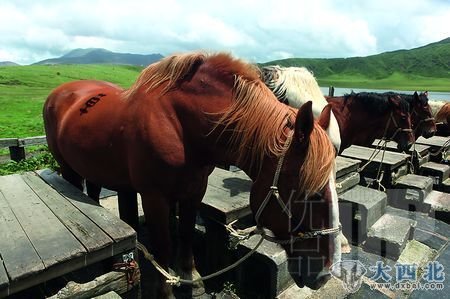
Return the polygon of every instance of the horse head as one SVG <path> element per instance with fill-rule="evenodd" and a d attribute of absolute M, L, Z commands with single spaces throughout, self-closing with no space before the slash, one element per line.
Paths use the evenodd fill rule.
<path fill-rule="evenodd" d="M 428 97 L 428 91 L 418 94 L 416 91 L 413 95 L 413 99 L 411 104 L 411 108 L 412 124 L 415 131 L 415 135 L 417 139 L 420 135 L 426 138 L 432 137 L 437 131 L 435 120 L 432 114 L 431 108 L 429 104 Z"/>
<path fill-rule="evenodd" d="M 292 125 L 284 128 L 288 131 L 284 154 L 279 159 L 267 159 L 263 162 L 261 173 L 275 173 L 273 177 L 265 175 L 257 178 L 252 187 L 250 202 L 258 226 L 270 229 L 271 233 L 266 234 L 266 239 L 280 244 L 287 251 L 289 269 L 292 276 L 298 285 L 310 287 L 316 289 L 325 283 L 330 277 L 329 268 L 334 260 L 340 260 L 340 245 L 336 236 L 340 229 L 334 180 L 335 150 L 325 131 L 319 124 L 325 120 L 315 121 L 312 111 L 312 103 L 308 102 L 300 108 Z"/>
<path fill-rule="evenodd" d="M 391 107 L 391 113 L 389 116 L 385 130 L 385 136 L 397 142 L 398 144 L 398 149 L 402 151 L 407 151 L 415 141 L 414 133 L 412 129 L 411 114 L 409 105 L 401 96 L 397 95 L 388 95 L 388 100 Z"/>

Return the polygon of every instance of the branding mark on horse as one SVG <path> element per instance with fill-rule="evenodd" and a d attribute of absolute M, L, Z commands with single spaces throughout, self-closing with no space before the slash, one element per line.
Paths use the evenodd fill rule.
<path fill-rule="evenodd" d="M 80 108 L 80 115 L 82 115 L 88 112 L 88 108 L 90 108 L 94 106 L 100 101 L 102 97 L 106 96 L 106 94 L 100 93 L 96 96 L 92 97 L 85 102 L 83 108 Z"/>

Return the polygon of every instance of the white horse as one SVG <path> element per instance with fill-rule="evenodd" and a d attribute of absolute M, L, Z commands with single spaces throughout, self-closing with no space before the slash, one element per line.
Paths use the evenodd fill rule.
<path fill-rule="evenodd" d="M 315 78 L 311 72 L 306 67 L 281 67 L 276 65 L 274 66 L 266 66 L 261 69 L 263 80 L 276 96 L 279 101 L 293 107 L 298 108 L 308 101 L 312 101 L 314 117 L 318 118 L 325 107 L 328 103 L 323 95 Z M 339 125 L 332 111 L 331 110 L 329 126 L 326 131 L 331 141 L 336 149 L 336 153 L 340 151 L 341 139 Z M 350 247 L 348 241 L 342 233 L 339 236 L 343 252 L 350 252 Z M 331 198 L 337 203 L 338 197 L 335 188 Z M 339 223 L 339 219 L 332 219 L 333 225 Z M 339 212 L 335 214 L 339 218 Z M 338 256 L 341 250 L 336 248 L 339 251 Z"/>
<path fill-rule="evenodd" d="M 291 67 L 267 66 L 262 68 L 263 79 L 265 83 L 277 97 L 282 102 L 295 108 L 298 108 L 308 101 L 313 101 L 313 111 L 315 118 L 318 118 L 324 108 L 328 103 L 323 95 L 315 78 L 311 72 L 306 67 Z M 326 131 L 338 153 L 340 148 L 341 142 L 340 132 L 338 123 L 332 111 L 331 113 L 329 126 Z"/>

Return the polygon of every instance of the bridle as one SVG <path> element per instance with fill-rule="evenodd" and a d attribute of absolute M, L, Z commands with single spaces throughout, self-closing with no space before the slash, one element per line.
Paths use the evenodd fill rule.
<path fill-rule="evenodd" d="M 259 220 L 262 213 L 269 202 L 272 195 L 274 196 L 281 207 L 283 212 L 288 216 L 290 222 L 292 218 L 292 214 L 288 206 L 283 201 L 278 190 L 278 181 L 286 153 L 289 148 L 293 138 L 293 129 L 288 135 L 283 150 L 283 152 L 279 159 L 272 183 L 266 196 L 257 211 L 255 215 L 256 228 L 254 233 L 259 233 L 268 241 L 280 244 L 292 244 L 296 242 L 308 239 L 317 238 L 317 237 L 340 233 L 342 229 L 341 225 L 326 229 L 297 232 L 288 239 L 277 239 L 272 233 L 267 231 L 261 224 Z M 293 195 L 297 190 L 292 190 L 290 195 Z"/>
<path fill-rule="evenodd" d="M 416 126 L 414 130 L 414 132 L 424 123 L 431 121 L 435 122 L 435 118 L 433 117 L 427 117 L 429 118 L 421 119 L 420 119 Z M 416 107 L 413 107 L 411 114 L 412 115 L 418 115 L 416 116 L 420 117 L 420 114 L 417 112 Z"/>
<path fill-rule="evenodd" d="M 400 132 L 408 133 L 412 133 L 414 132 L 413 129 L 409 128 L 403 128 L 399 127 L 393 115 L 393 113 L 391 110 L 390 116 L 386 124 L 385 131 L 384 129 L 383 139 L 385 139 L 388 130 L 391 122 L 391 120 L 396 129 L 392 136 L 387 140 L 393 140 L 396 135 Z"/>

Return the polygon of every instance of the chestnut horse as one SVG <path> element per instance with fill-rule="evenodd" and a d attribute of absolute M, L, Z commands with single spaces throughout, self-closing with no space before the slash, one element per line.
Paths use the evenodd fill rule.
<path fill-rule="evenodd" d="M 398 149 L 402 151 L 406 150 L 416 141 L 412 130 L 410 106 L 408 102 L 398 95 L 393 95 L 363 92 L 347 94 L 341 97 L 326 97 L 327 101 L 332 105 L 333 112 L 336 117 L 339 124 L 341 135 L 341 152 L 348 147 L 352 145 L 370 146 L 375 140 L 383 138 L 398 142 Z"/>
<path fill-rule="evenodd" d="M 316 80 L 312 73 L 306 67 L 281 67 L 277 65 L 272 66 L 266 66 L 261 69 L 265 84 L 269 87 L 278 99 L 280 101 L 294 108 L 298 108 L 308 101 L 313 101 L 313 113 L 317 119 L 327 104 L 328 104 L 324 97 Z M 329 125 L 326 131 L 336 149 L 336 153 L 340 151 L 341 139 L 341 135 L 339 131 L 339 126 L 333 112 L 331 112 Z"/>
<path fill-rule="evenodd" d="M 437 127 L 437 131 L 436 134 L 440 136 L 450 136 L 450 103 L 446 101 L 429 101 L 430 106 L 432 111 L 432 115 L 434 116 Z"/>
<path fill-rule="evenodd" d="M 225 54 L 188 53 L 168 57 L 147 67 L 130 89 L 124 91 L 108 83 L 96 81 L 77 81 L 61 85 L 50 94 L 44 106 L 44 120 L 49 148 L 60 165 L 63 176 L 80 188 L 82 177 L 94 184 L 123 192 L 140 192 L 150 238 L 151 252 L 162 267 L 168 270 L 171 253 L 171 242 L 169 228 L 169 210 L 175 203 L 179 205 L 179 235 L 178 270 L 182 277 L 197 279 L 192 249 L 192 237 L 197 209 L 206 191 L 208 176 L 216 164 L 233 164 L 244 170 L 253 182 L 250 195 L 250 205 L 258 226 L 270 229 L 274 235 L 267 240 L 278 242 L 285 248 L 291 262 L 297 261 L 296 275 L 292 273 L 298 284 L 317 288 L 330 277 L 328 270 L 333 258 L 337 259 L 340 246 L 334 235 L 339 229 L 337 204 L 330 195 L 334 184 L 334 147 L 320 124 L 331 117 L 325 113 L 316 123 L 310 101 L 297 110 L 280 103 L 260 79 L 260 74 L 257 68 Z M 157 299 L 173 296 L 171 288 L 160 275 Z M 193 289 L 202 290 L 202 283 L 197 280 Z"/>
<path fill-rule="evenodd" d="M 432 110 L 429 103 L 428 96 L 428 92 L 423 92 L 419 94 L 415 91 L 414 94 L 407 94 L 391 92 L 387 92 L 386 95 L 392 95 L 394 96 L 399 95 L 409 103 L 411 112 L 411 122 L 414 133 L 416 139 L 422 136 L 425 138 L 429 138 L 433 136 L 436 132 L 437 128 L 436 127 L 435 118 L 433 117 Z"/>

